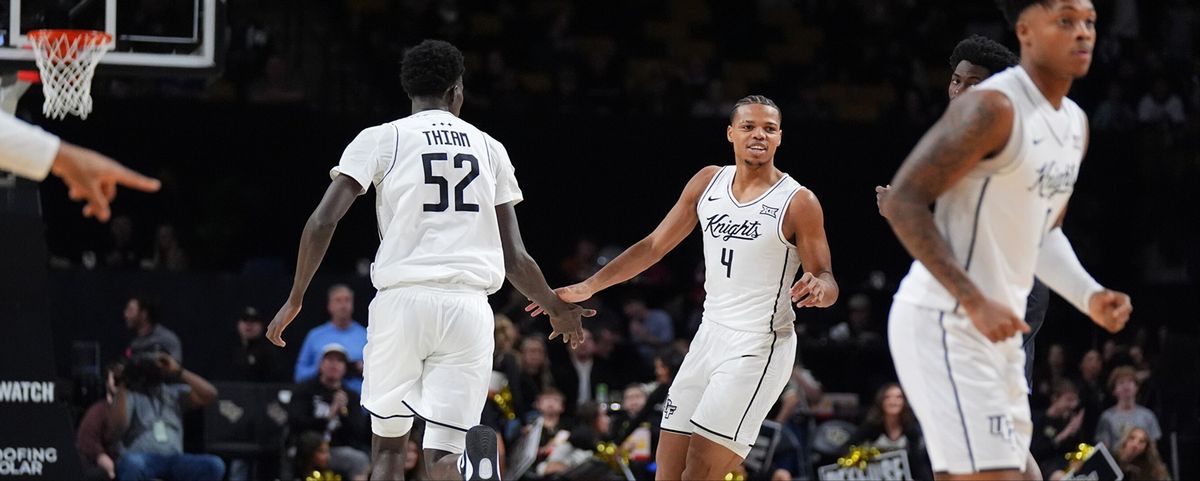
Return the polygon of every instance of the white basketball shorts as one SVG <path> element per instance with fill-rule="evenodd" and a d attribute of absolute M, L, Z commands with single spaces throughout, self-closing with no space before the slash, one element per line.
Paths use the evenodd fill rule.
<path fill-rule="evenodd" d="M 370 304 L 367 342 L 364 351 L 364 380 L 362 390 L 362 405 L 372 416 L 372 431 L 379 436 L 398 437 L 409 432 L 414 415 L 427 422 L 423 441 L 423 448 L 459 453 L 464 449 L 466 431 L 479 423 L 487 392 L 492 364 L 494 317 L 483 291 L 464 288 L 419 285 L 380 290 Z"/>
<path fill-rule="evenodd" d="M 921 425 L 933 471 L 958 475 L 999 470 L 1024 470 L 1031 439 L 1032 427 L 1024 369 L 1024 354 L 1020 334 L 994 344 L 975 328 L 969 318 L 896 300 L 891 307 L 888 325 L 889 344 L 897 373 L 907 399 Z"/>
<path fill-rule="evenodd" d="M 697 433 L 745 458 L 758 436 L 763 421 L 789 381 L 796 355 L 797 339 L 791 326 L 768 333 L 733 330 L 716 323 L 707 321 L 702 323 L 671 387 L 664 408 L 661 426 L 663 431 L 687 435 Z"/>

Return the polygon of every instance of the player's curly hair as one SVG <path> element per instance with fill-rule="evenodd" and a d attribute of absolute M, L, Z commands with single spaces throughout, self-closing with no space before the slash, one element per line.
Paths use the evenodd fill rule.
<path fill-rule="evenodd" d="M 461 78 L 465 70 L 463 54 L 453 45 L 444 41 L 427 39 L 406 51 L 401 62 L 401 85 L 410 98 L 434 96 L 438 97 L 442 95 Z"/>
<path fill-rule="evenodd" d="M 1003 13 L 1006 20 L 1010 27 L 1015 27 L 1017 21 L 1021 13 L 1030 6 L 1037 4 L 1045 6 L 1049 6 L 1053 0 L 996 0 L 997 5 Z"/>
<path fill-rule="evenodd" d="M 730 118 L 731 122 L 738 109 L 743 106 L 755 104 L 765 105 L 773 108 L 780 112 L 780 116 L 782 116 L 782 112 L 774 101 L 767 97 L 762 95 L 748 95 L 738 100 L 734 105 L 731 111 Z"/>
<path fill-rule="evenodd" d="M 973 35 L 957 43 L 949 59 L 950 66 L 954 68 L 964 60 L 987 69 L 991 75 L 1012 66 L 1017 65 L 1020 61 L 1019 57 L 1002 44 L 981 35 Z"/>

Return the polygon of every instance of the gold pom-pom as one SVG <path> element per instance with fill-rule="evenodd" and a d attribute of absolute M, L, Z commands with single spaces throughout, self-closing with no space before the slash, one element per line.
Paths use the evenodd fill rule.
<path fill-rule="evenodd" d="M 841 457 L 837 460 L 837 464 L 844 468 L 856 467 L 861 470 L 865 470 L 868 462 L 881 455 L 880 449 L 870 446 L 860 446 L 852 445 L 849 450 L 846 456 Z"/>
<path fill-rule="evenodd" d="M 1075 451 L 1066 454 L 1065 459 L 1069 462 L 1082 462 L 1088 459 L 1096 448 L 1094 446 L 1084 443 L 1080 443 Z"/>

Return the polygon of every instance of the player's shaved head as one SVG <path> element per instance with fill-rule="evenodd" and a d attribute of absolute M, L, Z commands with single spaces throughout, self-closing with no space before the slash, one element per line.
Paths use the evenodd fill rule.
<path fill-rule="evenodd" d="M 401 78 L 402 86 L 410 98 L 431 97 L 441 97 L 462 78 L 465 69 L 463 54 L 453 44 L 439 40 L 425 40 L 406 51 L 401 62 Z"/>

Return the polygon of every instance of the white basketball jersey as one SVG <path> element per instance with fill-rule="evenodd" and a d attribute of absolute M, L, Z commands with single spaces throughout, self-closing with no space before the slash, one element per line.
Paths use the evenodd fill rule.
<path fill-rule="evenodd" d="M 713 322 L 735 330 L 769 333 L 794 323 L 795 314 L 790 303 L 789 291 L 801 264 L 796 247 L 784 238 L 782 229 L 786 211 L 795 193 L 803 187 L 786 174 L 773 186 L 756 199 L 744 204 L 739 203 L 732 195 L 732 185 L 736 170 L 736 166 L 725 166 L 718 171 L 698 202 L 697 211 L 703 242 L 706 278 L 703 322 Z"/>
<path fill-rule="evenodd" d="M 1021 67 L 1011 67 L 978 84 L 974 89 L 999 91 L 1007 96 L 1014 110 L 1012 133 L 1004 149 L 994 158 L 985 160 L 968 175 L 938 198 L 934 212 L 937 229 L 948 242 L 954 255 L 983 294 L 1008 306 L 1020 317 L 1024 316 L 1027 297 L 1032 287 L 1041 242 L 1066 206 L 1077 178 L 1087 135 L 1086 115 L 1072 100 L 1064 98 L 1060 109 L 1056 111 Z M 896 299 L 935 309 L 963 314 L 958 303 L 920 262 L 915 262 L 899 287 Z"/>
<path fill-rule="evenodd" d="M 381 125 L 365 129 L 347 147 L 338 165 L 331 170 L 331 178 L 344 173 L 359 182 L 365 194 L 368 185 L 375 185 L 380 245 L 372 269 L 372 281 L 377 290 L 404 284 L 452 284 L 494 292 L 503 284 L 505 272 L 495 206 L 523 199 L 508 154 L 500 143 L 467 122 L 443 110 L 427 110 Z"/>

